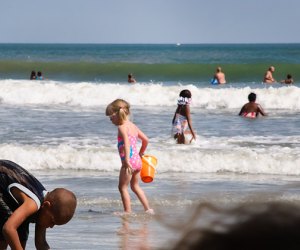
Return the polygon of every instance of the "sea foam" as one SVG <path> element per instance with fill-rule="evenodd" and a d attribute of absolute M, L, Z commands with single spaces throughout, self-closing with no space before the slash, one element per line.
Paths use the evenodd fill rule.
<path fill-rule="evenodd" d="M 250 139 L 239 137 L 229 138 L 199 138 L 197 142 L 190 145 L 178 145 L 171 139 L 167 140 L 163 142 L 153 139 L 147 150 L 147 154 L 154 155 L 158 160 L 157 173 L 175 172 L 192 173 L 217 173 L 228 172 L 242 174 L 266 174 L 289 175 L 300 176 L 300 170 L 296 166 L 300 166 L 300 147 L 298 146 L 299 136 L 295 136 L 283 138 L 254 137 Z M 60 169 L 65 170 L 89 170 L 105 172 L 115 172 L 119 171 L 121 164 L 115 143 L 105 143 L 99 139 L 99 145 L 83 145 L 82 141 L 78 140 L 77 144 L 67 142 L 63 142 L 57 145 L 22 145 L 14 143 L 12 144 L 0 144 L 1 157 L 4 159 L 9 159 L 17 162 L 28 169 L 39 170 Z"/>
<path fill-rule="evenodd" d="M 288 86 L 274 87 L 272 86 L 256 88 L 246 87 L 225 87 L 215 88 L 209 87 L 203 88 L 193 84 L 187 85 L 178 85 L 168 86 L 161 84 L 148 83 L 131 85 L 127 84 L 80 82 L 82 83 L 69 83 L 53 81 L 0 80 L 0 99 L 2 104 L 13 105 L 35 105 L 50 106 L 61 105 L 75 107 L 90 107 L 105 106 L 113 100 L 117 98 L 122 98 L 128 100 L 132 105 L 139 106 L 176 106 L 177 99 L 180 91 L 187 88 L 192 91 L 192 106 L 204 109 L 235 109 L 239 108 L 248 101 L 247 97 L 250 92 L 255 92 L 257 95 L 257 102 L 267 109 L 283 109 L 300 111 L 300 103 L 299 99 L 300 93 L 300 88 L 296 86 Z"/>

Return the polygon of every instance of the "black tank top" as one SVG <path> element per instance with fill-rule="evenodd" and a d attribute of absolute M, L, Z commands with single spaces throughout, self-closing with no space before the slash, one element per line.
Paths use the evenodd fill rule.
<path fill-rule="evenodd" d="M 35 201 L 39 209 L 42 203 L 47 192 L 43 185 L 32 175 L 26 170 L 20 166 L 13 162 L 8 160 L 0 160 L 0 192 L 2 193 L 2 197 L 4 201 L 7 205 L 12 211 L 16 210 L 19 206 L 18 202 L 13 196 L 10 190 L 12 187 L 16 187 L 19 189 Z"/>

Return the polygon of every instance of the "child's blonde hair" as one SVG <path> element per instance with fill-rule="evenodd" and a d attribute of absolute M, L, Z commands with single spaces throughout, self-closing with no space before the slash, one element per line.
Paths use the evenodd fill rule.
<path fill-rule="evenodd" d="M 106 109 L 106 116 L 110 116 L 114 114 L 118 115 L 120 121 L 122 122 L 126 120 L 128 115 L 130 115 L 130 104 L 126 101 L 122 99 L 116 99 L 116 100 L 109 104 Z"/>

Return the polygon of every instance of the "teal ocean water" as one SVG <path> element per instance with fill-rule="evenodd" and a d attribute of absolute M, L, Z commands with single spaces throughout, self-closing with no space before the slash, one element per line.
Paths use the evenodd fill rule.
<path fill-rule="evenodd" d="M 210 203 L 220 206 L 228 206 L 249 201 L 262 201 L 277 200 L 299 203 L 300 199 L 300 98 L 300 44 L 280 44 L 146 45 L 129 45 L 27 44 L 0 44 L 0 158 L 12 160 L 29 170 L 50 190 L 56 187 L 65 187 L 74 191 L 78 199 L 78 207 L 73 220 L 66 225 L 55 227 L 46 232 L 51 249 L 112 250 L 168 249 L 180 236 L 180 232 L 175 232 L 165 226 L 164 219 L 183 225 L 192 213 L 194 207 L 200 203 Z M 146 216 L 140 203 L 131 191 L 133 214 L 127 218 L 118 215 L 123 209 L 118 189 L 118 176 L 120 168 L 120 161 L 117 149 L 117 129 L 105 115 L 106 105 L 118 97 L 130 102 L 133 122 L 150 138 L 146 153 L 155 155 L 158 159 L 157 172 L 153 183 L 140 183 L 158 217 Z M 177 145 L 171 136 L 171 122 L 176 109 L 179 92 L 186 88 L 192 91 L 191 114 L 194 128 L 198 139 L 190 145 Z M 261 104 L 268 116 L 255 119 L 244 119 L 237 115 L 250 92 L 257 93 L 257 102 Z M 269 85 L 261 83 L 264 72 L 271 65 L 275 66 L 274 78 L 278 80 L 284 79 L 287 73 L 292 73 L 296 83 L 290 86 L 277 83 Z M 209 83 L 215 69 L 219 65 L 224 69 L 228 84 L 216 86 Z M 29 80 L 31 70 L 42 70 L 46 80 Z M 127 83 L 127 76 L 129 72 L 134 74 L 138 82 L 134 84 Z M 32 224 L 28 249 L 34 249 Z"/>
<path fill-rule="evenodd" d="M 29 77 L 29 72 L 34 69 L 43 71 L 47 78 L 54 80 L 75 81 L 112 82 L 124 82 L 128 73 L 132 72 L 140 82 L 155 82 L 174 83 L 183 82 L 196 83 L 200 85 L 207 83 L 212 76 L 217 66 L 222 66 L 227 76 L 227 81 L 232 83 L 249 82 L 260 82 L 265 71 L 272 63 L 276 68 L 276 76 L 283 79 L 289 72 L 296 79 L 300 79 L 300 44 L 203 44 L 199 45 L 187 44 L 154 45 L 148 44 L 141 45 L 79 44 L 0 44 L 0 79 L 25 79 Z"/>

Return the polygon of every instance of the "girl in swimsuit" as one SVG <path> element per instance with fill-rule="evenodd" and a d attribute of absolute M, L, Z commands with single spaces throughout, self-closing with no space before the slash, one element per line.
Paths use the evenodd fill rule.
<path fill-rule="evenodd" d="M 177 104 L 178 104 L 172 121 L 173 127 L 174 140 L 175 139 L 176 139 L 178 144 L 184 144 L 186 143 L 184 133 L 185 135 L 186 130 L 189 128 L 191 132 L 192 138 L 190 141 L 190 143 L 193 139 L 196 140 L 196 136 L 192 126 L 192 124 L 190 112 L 191 94 L 190 90 L 185 89 L 180 92 L 179 97 Z"/>
<path fill-rule="evenodd" d="M 131 213 L 131 205 L 130 196 L 128 191 L 128 187 L 129 183 L 133 192 L 137 195 L 138 198 L 141 202 L 147 214 L 154 214 L 154 210 L 149 207 L 149 204 L 147 198 L 145 194 L 139 185 L 139 175 L 142 165 L 141 161 L 141 157 L 144 153 L 148 144 L 148 139 L 146 135 L 133 123 L 129 120 L 130 110 L 130 104 L 124 100 L 118 99 L 108 105 L 106 109 L 106 116 L 110 116 L 109 117 L 112 123 L 118 127 L 118 149 L 121 160 L 122 165 L 120 170 L 119 179 L 119 189 L 121 196 L 125 213 Z M 137 139 L 141 139 L 142 143 L 140 150 L 138 152 L 136 145 Z"/>

